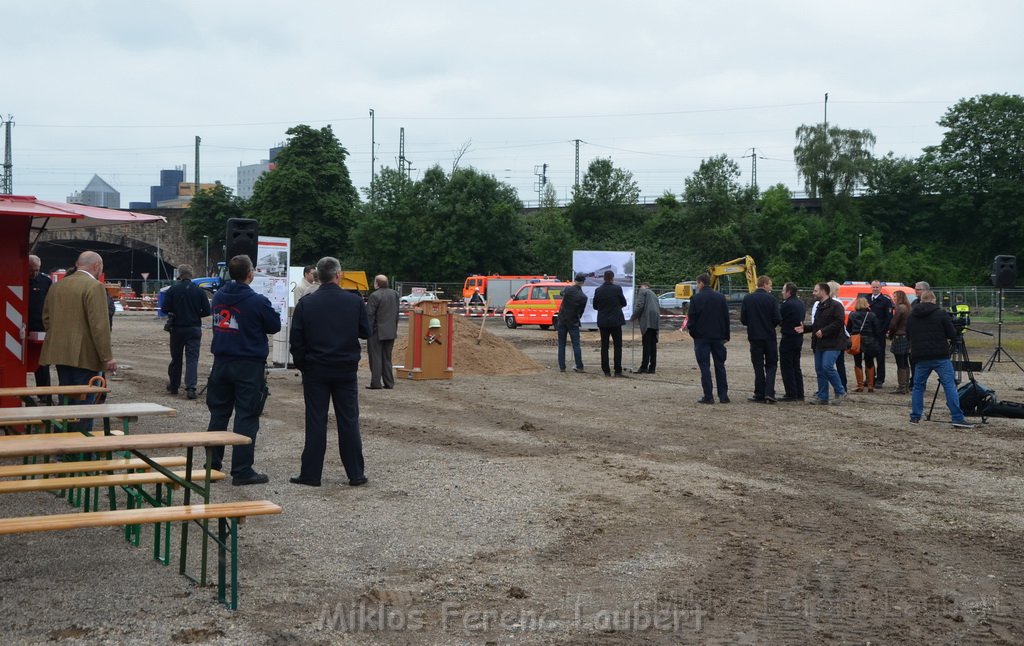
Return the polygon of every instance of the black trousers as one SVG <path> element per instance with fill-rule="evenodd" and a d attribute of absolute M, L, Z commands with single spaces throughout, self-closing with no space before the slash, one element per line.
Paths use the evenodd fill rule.
<path fill-rule="evenodd" d="M 622 326 L 613 326 L 611 327 L 599 327 L 601 343 L 601 354 L 600 352 L 602 370 L 606 375 L 611 373 L 609 365 L 609 339 L 614 345 L 614 370 L 615 374 L 622 374 Z"/>
<path fill-rule="evenodd" d="M 882 385 L 885 380 L 885 366 L 886 344 L 886 337 L 883 335 L 878 338 L 880 348 L 876 356 L 876 364 L 875 381 L 876 385 Z"/>
<path fill-rule="evenodd" d="M 265 381 L 265 361 L 246 359 L 227 361 L 215 358 L 207 386 L 207 405 L 211 415 L 208 430 L 215 431 L 226 430 L 230 419 L 234 415 L 233 432 L 250 438 L 252 442 L 247 445 L 237 445 L 232 447 L 231 475 L 235 478 L 249 478 L 256 474 L 253 468 L 256 439 L 259 428 L 259 417 L 262 410 Z M 219 446 L 211 448 L 213 468 L 220 470 L 222 466 L 225 447 Z"/>
<path fill-rule="evenodd" d="M 184 354 L 185 378 L 185 386 L 187 390 L 195 390 L 197 385 L 197 375 L 202 333 L 202 327 L 172 327 L 170 334 L 170 348 L 171 360 L 168 366 L 168 385 L 171 390 L 178 390 L 181 384 L 183 362 L 182 358 Z"/>
<path fill-rule="evenodd" d="M 749 341 L 751 361 L 753 366 L 755 379 L 754 396 L 760 399 L 767 397 L 775 398 L 775 381 L 778 364 L 778 350 L 775 339 L 758 339 Z"/>
<path fill-rule="evenodd" d="M 305 443 L 301 458 L 300 478 L 314 482 L 321 480 L 326 449 L 328 412 L 329 406 L 333 403 L 338 429 L 339 453 L 349 482 L 359 482 L 364 476 L 364 463 L 359 425 L 358 384 L 356 371 L 335 371 L 327 369 L 309 369 L 303 372 L 303 389 L 305 405 Z"/>
<path fill-rule="evenodd" d="M 801 358 L 803 342 L 803 335 L 796 335 L 792 336 L 782 336 L 779 345 L 779 366 L 784 387 L 784 393 L 786 397 L 800 399 L 804 399 L 803 375 L 801 365 Z"/>
<path fill-rule="evenodd" d="M 650 328 L 642 332 L 642 357 L 640 367 L 641 370 L 645 370 L 652 373 L 656 371 L 658 335 L 658 328 Z"/>

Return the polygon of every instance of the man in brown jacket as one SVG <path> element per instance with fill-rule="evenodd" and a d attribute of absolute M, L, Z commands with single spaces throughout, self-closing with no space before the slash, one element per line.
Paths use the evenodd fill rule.
<path fill-rule="evenodd" d="M 94 251 L 85 251 L 77 259 L 75 272 L 53 284 L 48 293 L 43 308 L 43 322 L 46 334 L 41 352 L 40 363 L 55 366 L 60 385 L 83 385 L 104 370 L 115 371 L 118 363 L 113 358 L 107 296 L 99 277 L 103 270 L 103 259 Z M 84 420 L 77 425 L 75 430 L 92 430 L 92 420 Z M 93 403 L 95 397 L 89 396 L 84 403 Z"/>

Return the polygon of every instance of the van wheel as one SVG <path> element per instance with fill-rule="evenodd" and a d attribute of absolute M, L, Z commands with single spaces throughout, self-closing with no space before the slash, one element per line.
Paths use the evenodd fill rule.
<path fill-rule="evenodd" d="M 517 324 L 515 318 L 513 314 L 507 314 L 505 317 L 505 323 L 508 329 L 517 329 Z"/>
<path fill-rule="evenodd" d="M 539 327 L 541 330 L 547 330 L 551 327 L 549 325 L 543 325 L 545 324 L 539 325 Z"/>

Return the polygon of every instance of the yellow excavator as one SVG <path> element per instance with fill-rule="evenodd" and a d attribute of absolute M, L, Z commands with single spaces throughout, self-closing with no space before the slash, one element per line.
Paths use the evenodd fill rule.
<path fill-rule="evenodd" d="M 747 291 L 751 293 L 757 289 L 757 280 L 756 265 L 752 257 L 748 255 L 723 263 L 709 266 L 708 271 L 710 278 L 710 287 L 719 292 L 721 277 L 739 274 L 743 274 L 747 284 Z M 691 298 L 696 285 L 693 281 L 678 283 L 675 288 L 675 298 L 686 299 Z"/>

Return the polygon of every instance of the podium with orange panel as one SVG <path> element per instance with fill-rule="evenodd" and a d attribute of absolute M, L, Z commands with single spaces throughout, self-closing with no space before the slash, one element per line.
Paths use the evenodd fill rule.
<path fill-rule="evenodd" d="M 408 331 L 409 337 L 404 366 L 394 366 L 399 378 L 417 380 L 450 379 L 454 376 L 453 357 L 454 329 L 452 314 L 447 311 L 448 301 L 422 301 L 415 306 L 410 315 Z"/>

